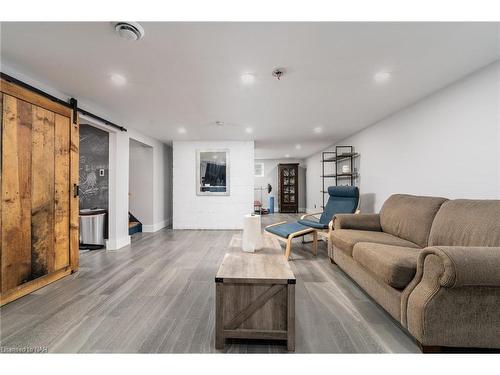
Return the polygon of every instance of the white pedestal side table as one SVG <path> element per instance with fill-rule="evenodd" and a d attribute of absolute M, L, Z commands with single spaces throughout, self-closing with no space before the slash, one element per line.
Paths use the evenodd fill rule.
<path fill-rule="evenodd" d="M 242 247 L 243 251 L 248 252 L 253 252 L 262 248 L 261 216 L 259 215 L 248 214 L 244 218 L 243 234 L 242 241 Z"/>

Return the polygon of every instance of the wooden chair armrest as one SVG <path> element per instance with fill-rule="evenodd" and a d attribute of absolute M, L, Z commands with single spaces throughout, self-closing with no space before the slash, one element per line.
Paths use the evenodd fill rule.
<path fill-rule="evenodd" d="M 283 224 L 287 223 L 287 221 L 281 221 L 283 222 L 279 222 L 272 224 L 268 225 L 264 228 L 267 228 Z"/>
<path fill-rule="evenodd" d="M 322 213 L 323 212 L 319 212 L 317 213 L 313 213 L 302 215 L 300 219 L 302 220 L 308 217 L 317 215 L 321 215 Z"/>

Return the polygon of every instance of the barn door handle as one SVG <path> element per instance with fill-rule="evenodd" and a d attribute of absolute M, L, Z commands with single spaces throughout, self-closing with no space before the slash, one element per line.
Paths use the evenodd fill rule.
<path fill-rule="evenodd" d="M 79 185 L 75 184 L 73 184 L 73 197 L 75 198 L 79 196 Z"/>

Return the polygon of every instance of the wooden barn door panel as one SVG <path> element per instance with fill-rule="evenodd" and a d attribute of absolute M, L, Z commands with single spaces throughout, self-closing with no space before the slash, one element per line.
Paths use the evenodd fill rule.
<path fill-rule="evenodd" d="M 4 95 L 3 102 L 2 141 L 2 287 L 2 291 L 8 290 L 29 280 L 31 273 L 31 194 L 30 188 L 31 172 L 31 122 L 32 106 L 28 103 L 20 101 L 8 95 Z"/>
<path fill-rule="evenodd" d="M 19 266 L 17 249 L 21 247 L 22 238 L 19 229 L 21 225 L 21 206 L 19 196 L 19 181 L 18 160 L 17 105 L 17 99 L 5 95 L 3 99 L 2 134 L 2 292 L 16 286 L 22 281 L 19 278 Z"/>
<path fill-rule="evenodd" d="M 2 305 L 60 278 L 78 269 L 78 197 L 73 195 L 73 184 L 78 181 L 78 164 L 79 134 L 78 123 L 73 125 L 70 110 L 62 106 L 53 112 L 53 102 L 47 102 L 45 107 L 38 105 L 44 103 L 44 98 L 34 97 L 32 93 L 24 91 L 2 81 L 2 92 L 0 96 L 1 131 L 0 142 L 1 159 L 0 168 L 0 288 Z"/>
<path fill-rule="evenodd" d="M 73 189 L 79 184 L 79 144 L 80 140 L 79 129 L 79 117 L 75 118 L 77 119 L 71 118 L 70 138 L 70 197 L 70 265 L 73 270 L 77 270 L 79 266 L 79 197 L 73 193 Z"/>
<path fill-rule="evenodd" d="M 54 261 L 54 270 L 59 270 L 69 265 L 70 223 L 70 127 L 71 127 L 69 118 L 56 114 L 55 119 L 55 195 L 54 203 L 55 205 L 55 219 L 54 238 L 55 242 Z"/>
<path fill-rule="evenodd" d="M 55 116 L 54 113 L 39 107 L 35 107 L 33 120 L 32 153 L 32 187 L 31 234 L 32 238 L 31 242 L 32 246 L 31 253 L 32 262 L 31 269 L 32 279 L 43 276 L 54 270 L 54 206 L 54 129 Z"/>
<path fill-rule="evenodd" d="M 3 247 L 2 240 L 2 214 L 3 210 L 2 208 L 3 204 L 2 185 L 2 175 L 3 177 L 2 169 L 2 165 L 3 153 L 2 149 L 3 139 L 3 94 L 4 93 L 0 92 L 0 295 L 3 291 L 2 270 L 2 258 L 3 250 L 2 252 Z"/>
<path fill-rule="evenodd" d="M 31 152 L 33 106 L 26 102 L 17 99 L 18 117 L 18 121 L 17 125 L 18 133 L 18 165 L 19 187 L 19 193 L 21 208 L 21 223 L 20 227 L 21 235 L 21 248 L 19 249 L 20 257 L 20 272 L 18 280 L 22 283 L 31 279 L 31 265 L 32 261 L 31 248 L 31 185 L 32 157 Z"/>

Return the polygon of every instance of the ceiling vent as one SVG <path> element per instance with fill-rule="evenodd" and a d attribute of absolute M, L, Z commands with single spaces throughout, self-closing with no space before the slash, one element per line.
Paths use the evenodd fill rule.
<path fill-rule="evenodd" d="M 114 26 L 115 30 L 121 38 L 128 40 L 136 41 L 140 39 L 144 36 L 144 29 L 139 23 L 135 22 L 117 22 Z"/>

